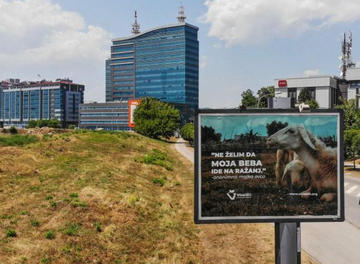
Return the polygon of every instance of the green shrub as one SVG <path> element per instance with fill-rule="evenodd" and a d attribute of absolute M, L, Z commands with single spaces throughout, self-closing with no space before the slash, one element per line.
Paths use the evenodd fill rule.
<path fill-rule="evenodd" d="M 17 135 L 5 136 L 0 136 L 0 145 L 5 146 L 23 146 L 29 144 L 34 143 L 38 141 L 38 139 L 36 136 L 32 135 L 21 135 L 15 134 Z"/>
<path fill-rule="evenodd" d="M 30 128 L 40 127 L 39 128 L 43 127 L 60 128 L 61 126 L 60 121 L 56 119 L 52 119 L 48 120 L 44 119 L 39 119 L 41 120 L 30 120 L 27 127 Z"/>
<path fill-rule="evenodd" d="M 33 128 L 37 127 L 37 121 L 35 120 L 30 120 L 28 124 L 27 128 Z"/>
<path fill-rule="evenodd" d="M 71 129 L 75 129 L 75 125 L 71 124 L 71 126 L 70 124 L 68 128 Z"/>
<path fill-rule="evenodd" d="M 194 124 L 192 123 L 187 123 L 181 128 L 180 133 L 181 137 L 185 140 L 189 141 L 191 144 L 194 140 Z"/>
<path fill-rule="evenodd" d="M 15 230 L 10 229 L 6 231 L 6 237 L 17 237 L 17 234 Z"/>
<path fill-rule="evenodd" d="M 11 126 L 9 130 L 10 133 L 13 134 L 17 134 L 18 131 L 17 130 L 14 126 Z"/>
<path fill-rule="evenodd" d="M 55 238 L 55 232 L 52 230 L 50 230 L 46 232 L 45 237 L 47 239 L 51 240 Z"/>
<path fill-rule="evenodd" d="M 310 109 L 315 109 L 319 108 L 319 106 L 316 100 L 312 99 L 307 101 L 306 100 L 306 104 L 308 104 Z"/>

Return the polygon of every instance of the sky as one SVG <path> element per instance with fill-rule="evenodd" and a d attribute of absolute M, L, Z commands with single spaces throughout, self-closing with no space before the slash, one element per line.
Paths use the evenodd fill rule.
<path fill-rule="evenodd" d="M 231 139 L 238 135 L 248 133 L 252 128 L 253 132 L 261 136 L 268 136 L 267 132 L 266 125 L 274 121 L 285 123 L 296 126 L 297 125 L 302 125 L 310 132 L 314 135 L 320 137 L 334 136 L 337 138 L 337 115 L 318 115 L 304 116 L 296 115 L 290 116 L 287 114 L 283 116 L 279 115 L 256 115 L 252 114 L 250 115 L 236 115 L 218 116 L 206 115 L 201 117 L 201 126 L 206 126 L 214 128 L 215 132 L 221 134 L 223 139 Z"/>
<path fill-rule="evenodd" d="M 13 0 L 0 0 L 0 80 L 11 78 L 19 78 L 23 80 L 55 79 L 67 77 L 86 86 L 85 101 L 105 101 L 105 59 L 110 56 L 109 50 L 112 38 L 130 35 L 134 10 L 138 10 L 138 20 L 143 31 L 158 26 L 176 23 L 177 12 L 181 2 L 184 6 L 188 22 L 199 27 L 200 55 L 200 108 L 231 108 L 240 105 L 242 91 L 248 89 L 257 90 L 264 86 L 273 85 L 276 78 L 321 74 L 326 75 L 338 75 L 340 62 L 338 58 L 340 54 L 340 45 L 344 32 L 353 31 L 353 57 L 355 62 L 360 61 L 360 1 L 354 0 L 341 1 L 333 0 L 181 0 Z"/>

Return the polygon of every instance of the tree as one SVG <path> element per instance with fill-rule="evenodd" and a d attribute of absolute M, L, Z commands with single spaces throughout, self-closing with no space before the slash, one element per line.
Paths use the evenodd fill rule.
<path fill-rule="evenodd" d="M 355 162 L 360 153 L 360 131 L 356 129 L 345 130 L 344 140 L 345 138 L 345 154 L 347 159 L 353 159 L 354 169 L 356 168 Z"/>
<path fill-rule="evenodd" d="M 337 107 L 344 110 L 344 121 L 345 129 L 360 129 L 360 111 L 356 106 L 356 101 L 353 99 L 351 99 L 346 101 L 341 105 Z"/>
<path fill-rule="evenodd" d="M 201 129 L 201 143 L 204 144 L 205 144 L 210 141 L 220 142 L 221 138 L 221 134 L 215 132 L 214 128 L 205 126 L 202 126 Z"/>
<path fill-rule="evenodd" d="M 143 135 L 153 138 L 158 138 L 163 137 L 169 139 L 179 127 L 180 121 L 180 112 L 176 108 L 171 105 L 150 97 L 143 99 L 136 109 L 134 113 L 135 131 Z"/>
<path fill-rule="evenodd" d="M 188 141 L 192 144 L 192 143 L 194 140 L 194 124 L 192 123 L 187 123 L 181 128 L 180 133 L 182 138 Z"/>
<path fill-rule="evenodd" d="M 311 94 L 309 90 L 305 88 L 303 88 L 300 92 L 298 98 L 298 102 L 302 103 L 306 103 L 308 101 L 312 100 Z"/>
<path fill-rule="evenodd" d="M 60 121 L 56 119 L 51 119 L 49 120 L 45 119 L 41 119 L 39 120 L 30 120 L 27 127 L 30 128 L 40 127 L 39 128 L 43 127 L 60 128 L 61 126 Z"/>
<path fill-rule="evenodd" d="M 287 122 L 283 123 L 281 121 L 277 121 L 275 120 L 271 122 L 266 125 L 267 131 L 268 136 L 270 136 L 274 134 L 278 131 L 288 126 L 288 124 Z"/>
<path fill-rule="evenodd" d="M 259 107 L 262 108 L 267 108 L 268 106 L 268 98 L 272 98 L 275 97 L 275 90 L 274 86 L 266 86 L 268 87 L 263 87 L 257 92 L 259 100 L 260 100 Z"/>
<path fill-rule="evenodd" d="M 242 92 L 241 97 L 242 95 L 241 105 L 249 108 L 253 108 L 257 106 L 257 100 L 255 96 L 253 94 L 252 90 L 248 89 L 246 91 Z"/>

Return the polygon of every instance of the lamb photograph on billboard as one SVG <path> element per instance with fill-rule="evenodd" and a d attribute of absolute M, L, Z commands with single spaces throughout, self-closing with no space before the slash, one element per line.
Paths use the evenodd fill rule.
<path fill-rule="evenodd" d="M 200 223 L 224 222 L 301 221 L 344 221 L 343 201 L 342 118 L 342 112 L 336 110 L 309 112 L 304 113 L 277 111 L 272 112 L 215 110 L 199 110 L 196 121 L 196 155 L 195 222 Z"/>

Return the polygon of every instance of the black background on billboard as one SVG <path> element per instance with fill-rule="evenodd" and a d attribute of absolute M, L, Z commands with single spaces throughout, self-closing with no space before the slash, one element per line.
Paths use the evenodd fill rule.
<path fill-rule="evenodd" d="M 268 222 L 337 222 L 344 221 L 344 169 L 343 164 L 344 160 L 343 141 L 344 122 L 343 111 L 340 109 L 333 109 L 315 110 L 304 112 L 308 114 L 327 113 L 339 114 L 339 123 L 340 135 L 338 139 L 339 143 L 338 151 L 338 155 L 340 155 L 340 176 L 340 186 L 338 186 L 340 195 L 337 199 L 340 199 L 340 216 L 338 217 L 320 218 L 315 216 L 307 217 L 301 216 L 289 218 L 285 216 L 278 218 L 275 216 L 265 216 L 262 218 L 255 216 L 238 215 L 236 219 L 221 219 L 199 220 L 199 201 L 201 201 L 199 190 L 199 171 L 199 151 L 201 146 L 199 146 L 199 114 L 236 114 L 240 113 L 245 114 L 257 113 L 272 114 L 280 113 L 299 114 L 300 112 L 296 109 L 271 109 L 273 110 L 265 109 L 242 110 L 234 109 L 218 109 L 204 110 L 200 109 L 196 111 L 195 120 L 195 192 L 195 196 L 194 217 L 195 223 L 201 224 L 202 223 L 223 223 Z"/>

